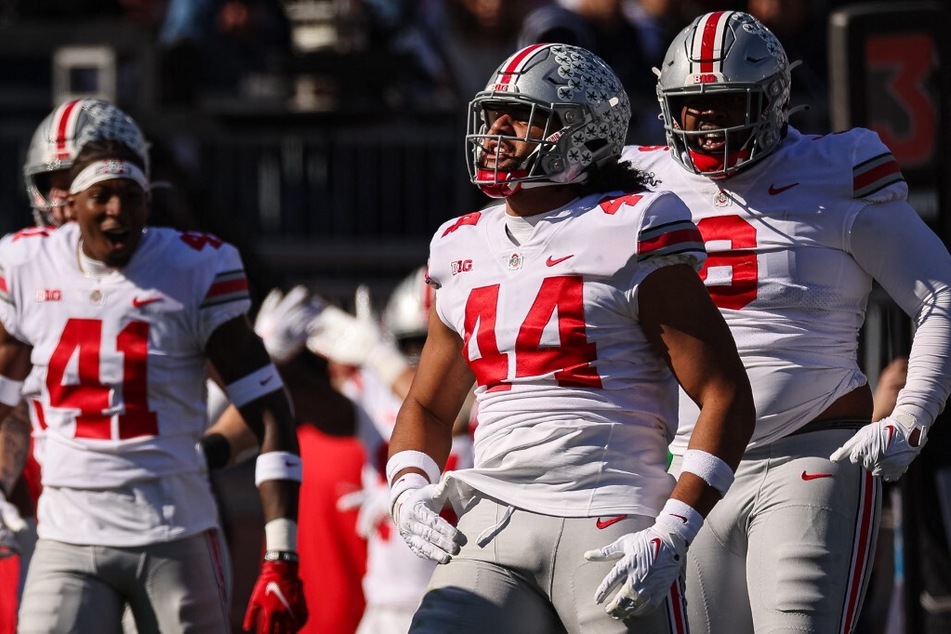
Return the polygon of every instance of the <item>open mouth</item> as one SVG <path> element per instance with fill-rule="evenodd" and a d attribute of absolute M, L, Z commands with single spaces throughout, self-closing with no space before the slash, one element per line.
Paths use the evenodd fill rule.
<path fill-rule="evenodd" d="M 127 244 L 131 233 L 128 229 L 117 227 L 103 230 L 103 235 L 113 248 L 121 248 Z"/>
<path fill-rule="evenodd" d="M 710 152 L 724 149 L 726 142 L 726 136 L 722 129 L 714 126 L 704 124 L 699 127 L 701 132 L 709 130 L 708 134 L 702 134 L 695 137 L 697 145 L 700 149 Z"/>

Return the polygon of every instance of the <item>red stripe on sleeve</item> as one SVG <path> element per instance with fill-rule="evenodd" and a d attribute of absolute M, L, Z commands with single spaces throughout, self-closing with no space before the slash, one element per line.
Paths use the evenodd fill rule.
<path fill-rule="evenodd" d="M 854 191 L 858 191 L 884 177 L 900 172 L 900 168 L 896 160 L 893 159 L 864 173 L 854 177 Z"/>
<path fill-rule="evenodd" d="M 698 229 L 684 229 L 680 230 L 667 232 L 648 240 L 640 240 L 638 244 L 638 254 L 644 254 L 656 250 L 680 243 L 702 243 L 703 241 L 701 234 Z"/>
<path fill-rule="evenodd" d="M 206 299 L 226 294 L 247 290 L 248 288 L 248 282 L 246 278 L 240 278 L 233 280 L 225 281 L 216 283 L 211 286 L 206 296 Z"/>

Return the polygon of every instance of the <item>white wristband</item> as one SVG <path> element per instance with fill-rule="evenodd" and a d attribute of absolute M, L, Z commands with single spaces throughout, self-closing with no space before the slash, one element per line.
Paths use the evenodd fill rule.
<path fill-rule="evenodd" d="M 283 388 L 283 382 L 274 364 L 268 364 L 225 386 L 225 390 L 230 401 L 238 408 L 267 394 Z"/>
<path fill-rule="evenodd" d="M 391 385 L 410 367 L 402 353 L 389 342 L 381 342 L 373 347 L 368 354 L 364 365 L 372 370 L 388 385 Z"/>
<path fill-rule="evenodd" d="M 278 518 L 268 522 L 264 525 L 266 550 L 270 551 L 293 552 L 297 552 L 297 522 L 288 518 Z"/>
<path fill-rule="evenodd" d="M 434 483 L 438 482 L 440 478 L 441 470 L 433 459 L 427 454 L 419 451 L 411 450 L 405 450 L 396 453 L 389 458 L 386 464 L 386 477 L 389 484 L 392 488 L 394 476 L 407 468 L 417 468 L 422 470 L 429 479 L 429 483 Z"/>
<path fill-rule="evenodd" d="M 719 491 L 723 497 L 734 481 L 734 471 L 727 463 L 717 456 L 702 450 L 688 449 L 683 455 L 681 467 L 681 472 L 690 472 L 704 480 L 707 484 Z"/>
<path fill-rule="evenodd" d="M 302 462 L 299 456 L 290 452 L 276 451 L 271 451 L 259 455 L 256 461 L 255 470 L 255 486 L 259 486 L 263 481 L 272 480 L 288 480 L 302 482 Z"/>
<path fill-rule="evenodd" d="M 23 385 L 23 381 L 15 381 L 0 374 L 0 403 L 13 407 L 17 406 L 21 399 L 21 393 Z"/>
<path fill-rule="evenodd" d="M 680 500 L 670 497 L 654 522 L 672 533 L 679 535 L 689 545 L 696 536 L 702 526 L 704 519 L 694 508 Z"/>

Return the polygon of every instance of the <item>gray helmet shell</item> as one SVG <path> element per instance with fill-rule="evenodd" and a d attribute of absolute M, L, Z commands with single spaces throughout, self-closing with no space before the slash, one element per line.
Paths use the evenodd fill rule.
<path fill-rule="evenodd" d="M 728 176 L 766 157 L 778 147 L 788 121 L 791 78 L 791 67 L 780 41 L 763 24 L 749 14 L 736 11 L 718 11 L 699 16 L 676 36 L 668 48 L 661 68 L 655 71 L 659 77 L 656 89 L 662 112 L 666 137 L 674 158 L 690 171 L 714 177 Z M 691 135 L 708 134 L 712 131 L 689 132 L 682 130 L 679 123 L 681 99 L 693 94 L 740 93 L 747 95 L 746 121 L 743 125 L 719 130 L 748 140 L 742 148 L 726 146 L 721 170 L 700 169 L 695 162 L 687 142 Z"/>
<path fill-rule="evenodd" d="M 520 183 L 561 184 L 581 182 L 587 178 L 586 172 L 621 154 L 631 115 L 629 99 L 618 78 L 609 66 L 595 54 L 578 46 L 545 43 L 526 46 L 504 61 L 492 75 L 483 91 L 478 92 L 470 104 L 467 131 L 467 163 L 471 180 L 490 195 L 508 195 L 518 189 Z M 534 112 L 547 116 L 543 137 L 536 139 L 522 139 L 487 134 L 486 106 L 500 107 L 507 104 L 533 107 Z M 491 138 L 538 142 L 536 150 L 519 170 L 503 171 L 481 167 L 486 141 Z"/>

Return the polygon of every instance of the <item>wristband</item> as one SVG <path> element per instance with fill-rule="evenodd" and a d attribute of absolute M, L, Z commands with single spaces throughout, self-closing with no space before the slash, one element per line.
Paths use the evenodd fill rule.
<path fill-rule="evenodd" d="M 15 381 L 0 374 L 0 403 L 13 407 L 17 406 L 21 399 L 21 393 L 23 386 L 23 381 Z"/>
<path fill-rule="evenodd" d="M 396 519 L 396 507 L 402 494 L 415 489 L 421 488 L 430 484 L 422 475 L 414 472 L 410 472 L 400 477 L 392 486 L 390 490 L 389 508 L 391 516 Z"/>
<path fill-rule="evenodd" d="M 230 401 L 239 408 L 265 395 L 283 388 L 283 382 L 274 364 L 268 364 L 229 384 L 224 388 Z"/>
<path fill-rule="evenodd" d="M 271 550 L 265 552 L 264 561 L 279 561 L 291 563 L 299 563 L 299 557 L 296 552 L 280 551 L 269 551 Z"/>
<path fill-rule="evenodd" d="M 203 436 L 199 442 L 200 447 L 205 457 L 209 470 L 215 470 L 227 466 L 231 455 L 231 447 L 229 441 L 220 433 L 214 432 Z"/>
<path fill-rule="evenodd" d="M 440 478 L 441 470 L 433 459 L 427 454 L 419 451 L 411 450 L 406 450 L 398 452 L 389 458 L 386 464 L 386 477 L 389 484 L 393 487 L 393 478 L 399 473 L 405 469 L 410 467 L 417 468 L 423 471 L 429 479 L 429 483 L 434 483 L 438 482 Z"/>
<path fill-rule="evenodd" d="M 679 535 L 689 545 L 696 536 L 702 526 L 704 519 L 693 507 L 676 498 L 669 498 L 654 522 L 669 532 Z"/>
<path fill-rule="evenodd" d="M 266 552 L 291 552 L 296 553 L 297 549 L 297 522 L 288 518 L 277 518 L 266 523 L 264 527 L 265 533 Z"/>
<path fill-rule="evenodd" d="M 256 461 L 255 472 L 255 486 L 259 486 L 263 481 L 272 480 L 288 480 L 302 482 L 302 461 L 297 454 L 281 451 L 271 451 L 259 455 Z"/>
<path fill-rule="evenodd" d="M 703 479 L 706 483 L 720 492 L 722 498 L 732 484 L 734 479 L 734 472 L 727 463 L 717 456 L 702 450 L 688 449 L 684 454 L 682 460 L 681 471 L 689 472 Z"/>
<path fill-rule="evenodd" d="M 368 354 L 364 365 L 372 370 L 388 385 L 391 385 L 410 367 L 402 353 L 389 342 L 382 342 L 373 347 Z"/>

